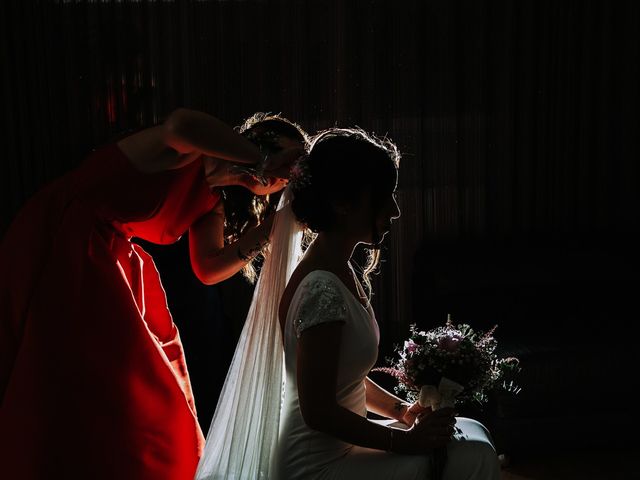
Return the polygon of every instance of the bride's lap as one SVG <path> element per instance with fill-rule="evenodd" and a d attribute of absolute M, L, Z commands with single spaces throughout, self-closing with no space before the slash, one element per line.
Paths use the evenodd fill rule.
<path fill-rule="evenodd" d="M 349 453 L 329 467 L 319 478 L 323 480 L 360 478 L 394 480 L 427 480 L 431 478 L 432 460 L 430 455 L 402 455 L 354 446 Z M 443 475 L 443 480 L 490 480 L 499 479 L 499 465 L 496 453 L 487 430 L 481 423 L 468 418 L 458 417 L 456 425 L 460 431 L 447 447 L 447 462 Z"/>
<path fill-rule="evenodd" d="M 484 480 L 498 480 L 500 476 L 500 467 L 496 452 L 488 430 L 479 422 L 470 418 L 456 417 L 456 426 L 460 431 L 447 446 L 447 462 L 443 475 L 443 480 L 465 479 Z"/>
<path fill-rule="evenodd" d="M 329 480 L 365 478 L 373 480 L 379 479 L 400 480 L 410 479 L 423 480 L 429 478 L 431 460 L 429 456 L 405 455 L 390 453 L 383 451 L 354 446 L 347 455 L 327 469 L 319 479 L 324 480 Z"/>

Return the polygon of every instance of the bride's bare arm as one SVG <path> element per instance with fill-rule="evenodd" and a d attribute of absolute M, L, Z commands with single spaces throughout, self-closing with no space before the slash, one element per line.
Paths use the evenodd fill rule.
<path fill-rule="evenodd" d="M 381 387 L 367 377 L 365 381 L 367 410 L 384 417 L 395 419 L 411 427 L 420 415 L 431 413 L 431 409 L 420 406 L 418 402 L 411 404 L 402 400 Z"/>
<path fill-rule="evenodd" d="M 330 322 L 311 327 L 303 331 L 298 342 L 297 359 L 297 379 L 300 407 L 304 421 L 311 428 L 328 434 L 355 445 L 382 450 L 391 450 L 395 452 L 422 454 L 432 448 L 445 445 L 451 435 L 451 411 L 440 410 L 430 415 L 417 426 L 407 431 L 391 429 L 377 424 L 339 405 L 336 399 L 337 378 L 342 324 L 335 322 Z"/>
<path fill-rule="evenodd" d="M 378 385 L 367 377 L 365 381 L 367 410 L 371 412 L 387 418 L 395 419 L 401 421 L 406 411 L 411 405 L 400 398 L 392 394 Z"/>

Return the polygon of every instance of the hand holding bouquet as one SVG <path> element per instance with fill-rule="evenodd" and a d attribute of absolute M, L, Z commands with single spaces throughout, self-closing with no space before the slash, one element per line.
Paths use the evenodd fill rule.
<path fill-rule="evenodd" d="M 424 407 L 430 407 L 434 411 L 472 401 L 484 403 L 488 400 L 487 392 L 492 389 L 499 388 L 516 393 L 521 389 L 504 381 L 505 373 L 518 367 L 518 358 L 499 358 L 495 353 L 497 342 L 493 336 L 496 326 L 486 333 L 474 332 L 468 324 L 462 324 L 455 327 L 449 315 L 445 325 L 425 332 L 412 325 L 410 338 L 404 342 L 403 348 L 399 349 L 399 360 L 391 362 L 391 367 L 374 369 L 393 375 L 399 382 L 396 392 L 404 391 L 408 400 L 417 401 Z M 447 451 L 445 447 L 436 447 L 433 456 L 433 475 L 435 479 L 441 479 L 447 459 Z"/>
<path fill-rule="evenodd" d="M 409 401 L 418 401 L 423 406 L 429 406 L 434 410 L 446 406 L 451 407 L 455 405 L 475 401 L 481 404 L 486 403 L 488 390 L 497 389 L 518 393 L 520 389 L 511 382 L 507 383 L 504 378 L 507 371 L 517 369 L 519 361 L 516 357 L 500 358 L 495 354 L 497 342 L 493 336 L 496 326 L 486 333 L 473 331 L 469 325 L 465 324 L 454 326 L 449 315 L 445 325 L 425 332 L 417 329 L 415 325 L 410 326 L 411 335 L 399 352 L 399 360 L 391 362 L 391 367 L 375 369 L 392 375 L 399 380 L 398 393 L 404 391 Z"/>

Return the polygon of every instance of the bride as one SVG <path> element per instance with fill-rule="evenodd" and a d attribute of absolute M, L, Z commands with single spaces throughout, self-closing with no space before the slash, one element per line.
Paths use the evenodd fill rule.
<path fill-rule="evenodd" d="M 389 140 L 382 141 L 358 129 L 333 129 L 319 133 L 312 141 L 309 154 L 297 162 L 274 225 L 272 250 L 263 268 L 248 317 L 214 416 L 196 478 L 209 479 L 404 479 L 499 479 L 498 459 L 486 429 L 473 419 L 454 417 L 452 409 L 426 410 L 417 405 L 408 405 L 366 377 L 377 360 L 379 331 L 366 291 L 349 262 L 356 244 L 365 244 L 373 248 L 362 279 L 370 292 L 368 274 L 376 267 L 378 247 L 392 223 L 400 214 L 394 195 L 399 157 L 397 149 Z M 318 234 L 301 257 L 301 224 Z M 433 450 L 440 447 L 447 449 L 447 461 L 442 471 L 434 467 Z M 394 425 L 368 420 L 367 411 L 398 421 Z"/>

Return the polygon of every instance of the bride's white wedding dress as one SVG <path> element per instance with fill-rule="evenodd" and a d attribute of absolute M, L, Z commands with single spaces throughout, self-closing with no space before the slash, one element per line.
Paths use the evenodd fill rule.
<path fill-rule="evenodd" d="M 287 316 L 284 332 L 284 346 L 286 377 L 284 402 L 281 409 L 280 432 L 274 460 L 276 476 L 279 480 L 377 479 L 392 480 L 431 479 L 431 456 L 401 455 L 351 445 L 331 436 L 307 427 L 300 412 L 296 376 L 296 350 L 298 337 L 303 330 L 325 322 L 343 322 L 336 397 L 340 405 L 362 416 L 366 416 L 365 378 L 377 360 L 379 332 L 372 308 L 366 309 L 336 275 L 327 271 L 317 270 L 310 273 L 302 280 L 293 296 Z M 459 432 L 447 448 L 448 460 L 442 477 L 448 480 L 479 479 L 499 479 L 499 467 L 497 457 L 487 431 L 481 424 L 471 419 L 458 417 L 456 422 Z"/>
<path fill-rule="evenodd" d="M 302 233 L 288 204 L 291 192 L 288 187 L 283 194 L 272 232 L 272 248 L 264 263 L 245 325 L 237 346 L 207 437 L 205 449 L 196 474 L 196 480 L 293 480 L 342 479 L 403 480 L 432 478 L 430 456 L 400 455 L 353 446 L 307 427 L 300 413 L 296 384 L 296 355 L 297 335 L 305 329 L 322 322 L 344 321 L 338 376 L 337 399 L 341 405 L 360 415 L 366 415 L 364 379 L 377 359 L 379 333 L 373 312 L 363 306 L 334 274 L 326 271 L 312 271 L 299 285 L 290 305 L 283 340 L 278 319 L 279 300 L 302 254 Z M 448 461 L 443 477 L 448 480 L 472 479 L 476 480 L 499 479 L 497 459 L 487 433 L 482 425 L 472 420 L 459 418 L 456 425 L 463 431 L 448 447 Z M 282 382 L 286 375 L 285 398 L 282 404 Z"/>

